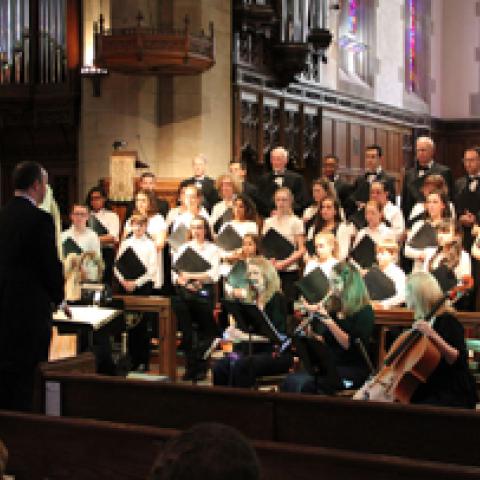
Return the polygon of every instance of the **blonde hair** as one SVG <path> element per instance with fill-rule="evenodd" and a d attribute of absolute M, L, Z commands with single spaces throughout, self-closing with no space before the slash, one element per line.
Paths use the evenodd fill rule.
<path fill-rule="evenodd" d="M 239 194 L 241 190 L 238 179 L 236 179 L 233 175 L 229 174 L 222 174 L 217 178 L 216 183 L 216 187 L 218 192 L 221 197 L 222 195 L 222 187 L 223 183 L 225 180 L 229 180 L 232 184 L 233 192 L 234 195 Z"/>
<path fill-rule="evenodd" d="M 247 267 L 251 265 L 257 266 L 260 270 L 265 282 L 265 286 L 264 299 L 266 305 L 276 292 L 281 292 L 281 284 L 279 276 L 277 270 L 273 266 L 271 262 L 262 256 L 256 256 L 251 258 L 247 259 Z"/>
<path fill-rule="evenodd" d="M 395 262 L 398 262 L 399 246 L 396 240 L 392 238 L 383 238 L 377 243 L 376 247 L 376 251 L 377 253 L 379 249 L 384 249 L 388 251 L 392 256 L 393 257 Z"/>
<path fill-rule="evenodd" d="M 133 213 L 131 217 L 130 218 L 130 224 L 147 225 L 148 221 L 148 217 L 139 213 Z"/>
<path fill-rule="evenodd" d="M 424 319 L 431 311 L 435 304 L 437 304 L 443 296 L 443 293 L 441 288 L 434 276 L 426 272 L 415 272 L 407 277 L 406 290 L 406 301 L 407 307 L 413 310 L 415 319 Z"/>
<path fill-rule="evenodd" d="M 327 242 L 332 248 L 332 256 L 337 259 L 338 259 L 338 243 L 334 234 L 330 232 L 320 232 L 315 235 L 314 240 L 315 248 L 316 250 L 316 245 L 317 239 L 325 239 Z"/>

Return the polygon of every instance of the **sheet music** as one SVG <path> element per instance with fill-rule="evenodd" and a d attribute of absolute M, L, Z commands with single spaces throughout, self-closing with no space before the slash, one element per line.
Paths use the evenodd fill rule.
<path fill-rule="evenodd" d="M 84 306 L 71 306 L 70 309 L 72 313 L 72 319 L 68 318 L 63 311 L 58 311 L 53 314 L 53 319 L 58 321 L 84 324 L 91 325 L 94 330 L 97 330 L 109 322 L 121 313 L 119 310 L 98 307 Z"/>

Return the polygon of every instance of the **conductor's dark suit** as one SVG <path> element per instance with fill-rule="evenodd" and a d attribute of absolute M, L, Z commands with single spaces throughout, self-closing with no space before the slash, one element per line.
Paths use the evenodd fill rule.
<path fill-rule="evenodd" d="M 52 308 L 61 303 L 64 295 L 64 284 L 63 269 L 57 253 L 53 220 L 50 215 L 34 206 L 27 198 L 15 197 L 0 211 L 0 408 L 27 410 L 31 408 L 33 388 L 33 377 L 37 364 L 48 359 L 48 352 L 51 335 Z"/>
<path fill-rule="evenodd" d="M 453 198 L 453 180 L 450 168 L 432 161 L 430 168 L 425 169 L 421 168 L 417 165 L 414 167 L 406 170 L 403 185 L 401 204 L 401 208 L 405 219 L 408 219 L 413 206 L 417 203 L 423 201 L 423 195 L 420 190 L 423 185 L 425 176 L 435 174 L 443 176 L 447 184 L 450 198 Z"/>
<path fill-rule="evenodd" d="M 275 208 L 274 199 L 274 195 L 276 191 L 280 186 L 289 188 L 294 196 L 293 209 L 296 215 L 300 216 L 308 205 L 308 193 L 304 179 L 300 174 L 286 169 L 282 174 L 278 175 L 273 172 L 265 173 L 260 179 L 258 183 L 258 194 L 259 204 L 258 206 L 260 214 L 264 217 L 269 217 L 271 211 Z M 278 177 L 282 179 L 277 183 Z"/>

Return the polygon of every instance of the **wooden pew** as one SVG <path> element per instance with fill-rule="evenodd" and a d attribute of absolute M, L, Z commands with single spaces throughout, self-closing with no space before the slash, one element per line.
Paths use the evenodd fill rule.
<path fill-rule="evenodd" d="M 104 479 L 129 480 L 145 479 L 156 456 L 167 440 L 178 434 L 178 431 L 141 426 L 119 424 L 89 420 L 67 419 L 15 413 L 0 412 L 0 437 L 8 447 L 10 455 L 6 472 L 15 476 L 16 480 L 68 480 L 100 480 Z M 480 469 L 476 468 L 434 463 L 401 458 L 341 451 L 323 448 L 256 441 L 252 443 L 260 460 L 263 480 L 308 480 L 315 477 L 336 480 L 351 478 L 362 480 L 456 480 L 480 479 Z"/>
<path fill-rule="evenodd" d="M 233 426 L 252 439 L 301 444 L 366 453 L 398 456 L 433 461 L 446 461 L 457 464 L 480 466 L 480 451 L 473 440 L 480 428 L 480 415 L 474 411 L 423 406 L 410 406 L 358 401 L 341 398 L 259 392 L 239 389 L 187 386 L 161 383 L 157 384 L 88 375 L 60 375 L 47 373 L 44 380 L 60 384 L 61 414 L 67 416 L 149 425 L 167 428 L 184 429 L 200 421 L 216 421 Z"/>

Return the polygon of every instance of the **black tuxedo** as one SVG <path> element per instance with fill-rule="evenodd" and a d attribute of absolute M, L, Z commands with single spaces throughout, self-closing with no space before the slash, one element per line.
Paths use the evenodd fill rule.
<path fill-rule="evenodd" d="M 357 207 L 350 201 L 350 197 L 352 193 L 352 185 L 341 178 L 339 175 L 335 175 L 333 181 L 333 186 L 340 204 L 346 214 L 352 213 Z M 327 177 L 330 181 L 332 184 L 332 179 Z"/>
<path fill-rule="evenodd" d="M 308 195 L 304 179 L 302 176 L 295 172 L 286 169 L 282 175 L 283 181 L 282 186 L 290 189 L 294 198 L 293 209 L 296 215 L 301 215 L 304 209 L 308 204 Z M 258 187 L 259 210 L 261 215 L 266 218 L 270 216 L 270 212 L 275 208 L 274 199 L 274 195 L 279 186 L 276 182 L 276 176 L 272 171 L 263 175 L 259 180 Z"/>
<path fill-rule="evenodd" d="M 370 183 L 367 179 L 367 173 L 366 173 L 356 178 L 352 188 L 352 193 L 350 197 L 350 202 L 353 203 L 360 202 L 364 203 L 369 200 L 370 190 Z M 393 203 L 395 203 L 395 179 L 389 175 L 382 169 L 374 174 L 374 179 L 371 181 L 380 181 L 385 184 L 385 187 L 388 194 L 388 199 Z"/>
<path fill-rule="evenodd" d="M 207 209 L 209 213 L 213 207 L 220 199 L 219 195 L 215 186 L 214 180 L 210 177 L 204 176 L 202 180 L 198 181 L 201 183 L 201 192 L 203 196 L 203 206 Z M 191 177 L 182 181 L 180 185 L 181 188 L 190 185 L 196 185 L 197 181 L 196 177 Z"/>
<path fill-rule="evenodd" d="M 53 220 L 49 214 L 37 208 L 27 199 L 15 196 L 0 212 L 0 408 L 28 410 L 32 399 L 34 369 L 39 362 L 47 360 L 51 334 L 52 306 L 58 305 L 62 301 L 64 294 L 64 284 L 63 269 L 57 253 Z"/>
<path fill-rule="evenodd" d="M 471 212 L 476 218 L 476 222 L 480 222 L 480 177 L 477 179 L 471 182 L 467 175 L 456 180 L 454 191 L 454 200 L 456 212 L 458 217 L 467 211 Z M 473 238 L 471 232 L 471 227 L 462 226 L 463 234 L 463 244 L 466 251 L 470 251 L 473 242 Z"/>
<path fill-rule="evenodd" d="M 408 219 L 411 211 L 415 204 L 424 200 L 420 189 L 423 185 L 425 176 L 433 174 L 438 174 L 444 177 L 448 187 L 450 197 L 452 197 L 453 187 L 453 181 L 451 171 L 449 167 L 433 162 L 430 168 L 426 171 L 424 175 L 420 176 L 417 166 L 406 170 L 403 185 L 401 203 L 401 208 L 405 219 Z"/>

